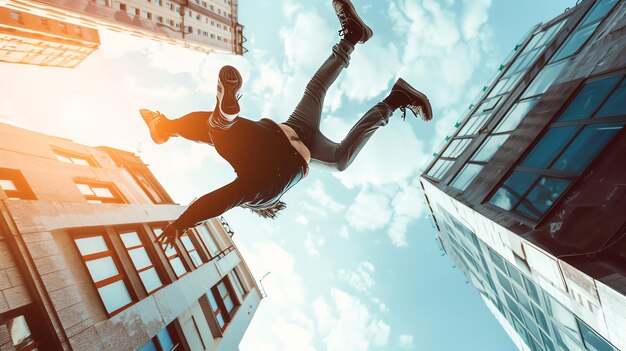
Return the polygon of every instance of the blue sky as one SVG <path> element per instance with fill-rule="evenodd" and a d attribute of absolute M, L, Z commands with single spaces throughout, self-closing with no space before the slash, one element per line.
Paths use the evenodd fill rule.
<path fill-rule="evenodd" d="M 288 207 L 276 221 L 264 220 L 239 208 L 225 215 L 236 232 L 235 239 L 257 278 L 271 271 L 263 283 L 269 295 L 261 305 L 241 345 L 241 350 L 513 350 L 514 346 L 459 271 L 437 247 L 417 183 L 421 167 L 508 54 L 533 25 L 556 16 L 575 1 L 407 0 L 358 0 L 354 4 L 376 33 L 371 41 L 355 50 L 351 64 L 328 93 L 321 131 L 339 141 L 361 114 L 382 99 L 399 75 L 430 96 L 434 111 L 434 121 L 427 124 L 410 117 L 403 123 L 398 112 L 387 126 L 379 130 L 346 173 L 332 173 L 312 167 L 310 175 L 283 197 Z M 329 1 L 242 0 L 239 7 L 249 52 L 243 57 L 207 55 L 123 35 L 102 32 L 102 47 L 74 70 L 15 65 L 0 63 L 0 120 L 90 145 L 108 145 L 138 152 L 178 203 L 184 204 L 234 178 L 231 167 L 210 147 L 177 139 L 160 146 L 152 144 L 136 110 L 140 108 L 154 108 L 172 118 L 196 110 L 210 110 L 214 104 L 216 74 L 224 63 L 238 67 L 244 76 L 242 115 L 254 120 L 265 116 L 284 122 L 297 102 L 307 81 L 330 52 L 338 25 Z"/>

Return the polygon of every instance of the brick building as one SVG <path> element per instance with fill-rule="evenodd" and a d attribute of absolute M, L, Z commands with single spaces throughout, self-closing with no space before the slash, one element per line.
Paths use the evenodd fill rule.
<path fill-rule="evenodd" d="M 0 7 L 0 61 L 16 63 L 72 68 L 77 65 L 98 48 L 100 43 L 98 32 L 93 29 L 53 19 L 46 18 L 28 13 Z"/>
<path fill-rule="evenodd" d="M 544 24 L 536 25 L 519 44 L 475 103 L 470 105 L 467 116 L 457 124 L 443 149 L 436 153 L 420 180 L 444 251 L 454 260 L 520 350 L 544 351 L 567 350 L 626 350 L 626 162 L 626 0 L 585 0 Z"/>
<path fill-rule="evenodd" d="M 230 53 L 240 55 L 244 53 L 243 25 L 238 22 L 238 0 L 68 0 L 1 0 L 0 5 L 18 11 L 30 13 L 51 19 L 59 20 L 94 29 L 107 29 L 145 38 L 169 43 L 208 53 Z"/>
<path fill-rule="evenodd" d="M 153 243 L 162 227 L 179 215 L 185 208 L 174 203 L 145 165 L 133 154 L 112 148 L 83 146 L 66 139 L 45 135 L 0 123 L 0 350 L 235 350 L 262 298 L 255 281 L 232 240 L 233 233 L 222 219 L 213 219 L 186 232 L 174 246 L 166 249 Z"/>

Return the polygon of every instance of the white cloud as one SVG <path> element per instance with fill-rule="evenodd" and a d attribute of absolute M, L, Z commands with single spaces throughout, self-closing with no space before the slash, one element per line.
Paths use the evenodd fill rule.
<path fill-rule="evenodd" d="M 308 301 L 306 295 L 305 286 L 302 278 L 295 270 L 295 258 L 276 243 L 267 241 L 262 241 L 251 244 L 251 251 L 240 245 L 239 249 L 251 269 L 254 276 L 258 278 L 263 276 L 268 272 L 272 272 L 263 281 L 263 285 L 268 296 L 262 302 L 240 346 L 241 350 L 302 350 L 311 351 L 316 349 L 313 345 L 316 335 L 314 321 L 303 312 Z"/>
<path fill-rule="evenodd" d="M 295 219 L 295 222 L 302 225 L 307 225 L 309 222 L 309 220 L 304 216 L 300 214 L 301 215 L 297 215 Z"/>
<path fill-rule="evenodd" d="M 323 183 L 319 180 L 315 180 L 312 186 L 307 189 L 306 192 L 309 197 L 316 202 L 316 204 L 320 206 L 325 209 L 329 210 L 333 212 L 338 212 L 344 209 L 346 206 L 334 200 L 325 190 Z"/>
<path fill-rule="evenodd" d="M 330 290 L 331 302 L 329 303 L 322 297 L 317 298 L 313 304 L 314 311 L 317 318 L 319 332 L 328 351 L 363 351 L 387 346 L 390 332 L 389 325 L 371 313 L 367 307 L 358 299 L 338 289 Z"/>
<path fill-rule="evenodd" d="M 414 118 L 408 118 L 403 122 L 398 114 L 392 116 L 388 125 L 380 128 L 371 138 L 351 165 L 343 172 L 332 173 L 348 188 L 369 185 L 377 186 L 397 183 L 416 173 L 424 158 L 424 142 L 418 139 L 411 128 L 410 124 L 424 123 Z"/>
<path fill-rule="evenodd" d="M 349 98 L 361 102 L 374 98 L 384 91 L 388 90 L 390 86 L 390 82 L 396 75 L 400 64 L 399 51 L 393 42 L 385 44 L 382 38 L 375 36 L 364 45 L 357 45 L 351 59 L 350 64 L 339 84 L 343 94 Z"/>
<path fill-rule="evenodd" d="M 385 195 L 373 192 L 364 187 L 359 193 L 353 203 L 348 209 L 346 216 L 348 223 L 354 228 L 359 231 L 370 230 L 374 230 L 382 228 L 390 221 L 392 215 L 392 211 L 389 205 L 389 199 Z"/>
<path fill-rule="evenodd" d="M 395 246 L 400 247 L 408 246 L 406 239 L 407 228 L 410 223 L 420 217 L 424 214 L 423 197 L 420 191 L 419 178 L 415 178 L 411 184 L 407 186 L 401 186 L 399 190 L 394 197 L 392 201 L 392 206 L 394 210 L 393 214 L 393 218 L 387 232 L 392 241 Z"/>
<path fill-rule="evenodd" d="M 462 28 L 464 37 L 469 40 L 474 38 L 478 35 L 481 28 L 487 21 L 488 17 L 488 11 L 491 5 L 492 0 L 464 0 L 463 5 Z"/>
<path fill-rule="evenodd" d="M 399 336 L 398 342 L 398 346 L 403 349 L 413 349 L 414 347 L 414 343 L 413 345 L 414 340 L 414 336 L 412 335 L 403 334 Z"/>
<path fill-rule="evenodd" d="M 320 250 L 324 245 L 326 241 L 326 238 L 318 234 L 314 235 L 310 233 L 307 233 L 304 244 L 307 252 L 310 256 L 319 257 L 320 255 Z"/>
<path fill-rule="evenodd" d="M 369 262 L 365 261 L 360 263 L 356 269 L 352 270 L 346 269 L 342 269 L 338 271 L 338 280 L 345 282 L 353 288 L 358 292 L 365 294 L 369 294 L 370 289 L 374 286 L 375 282 L 372 276 L 375 269 L 374 265 Z"/>
<path fill-rule="evenodd" d="M 340 237 L 344 239 L 349 239 L 350 237 L 349 228 L 348 230 L 347 226 L 343 225 L 340 229 L 339 234 Z"/>

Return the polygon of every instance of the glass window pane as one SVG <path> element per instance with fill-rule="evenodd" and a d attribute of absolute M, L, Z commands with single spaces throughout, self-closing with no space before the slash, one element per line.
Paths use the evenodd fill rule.
<path fill-rule="evenodd" d="M 464 191 L 467 187 L 474 179 L 482 169 L 483 167 L 482 165 L 472 164 L 466 164 L 451 184 L 451 186 L 459 190 Z"/>
<path fill-rule="evenodd" d="M 218 305 L 212 292 L 209 292 L 206 294 L 210 303 L 212 310 L 214 311 L 218 310 Z"/>
<path fill-rule="evenodd" d="M 109 198 L 114 198 L 113 194 L 111 193 L 110 189 L 102 187 L 92 187 L 93 190 L 96 195 L 96 196 L 100 197 Z"/>
<path fill-rule="evenodd" d="M 170 262 L 175 273 L 177 277 L 179 277 L 188 272 L 181 260 L 180 257 L 173 258 L 175 259 L 170 260 Z"/>
<path fill-rule="evenodd" d="M 3 190 L 7 191 L 7 190 L 11 191 L 15 191 L 18 190 L 14 182 L 10 180 L 2 179 L 0 179 L 0 188 Z"/>
<path fill-rule="evenodd" d="M 592 35 L 599 23 L 586 27 L 578 29 L 571 35 L 551 60 L 552 63 L 557 61 L 573 55 L 577 53 L 580 48 L 589 38 Z"/>
<path fill-rule="evenodd" d="M 533 282 L 524 276 L 523 278 L 525 283 L 526 291 L 527 291 L 529 296 L 538 304 L 540 304 L 539 295 L 537 288 L 537 287 L 534 282 Z"/>
<path fill-rule="evenodd" d="M 119 272 L 111 256 L 102 258 L 88 261 L 86 261 L 86 265 L 91 276 L 94 282 L 98 282 L 111 277 L 115 276 L 119 274 Z"/>
<path fill-rule="evenodd" d="M 142 246 L 143 245 L 137 233 L 135 232 L 130 232 L 128 233 L 124 233 L 120 234 L 120 238 L 121 238 L 126 248 L 138 246 Z"/>
<path fill-rule="evenodd" d="M 520 304 L 526 311 L 532 315 L 532 309 L 530 301 L 525 295 L 524 292 L 516 288 L 516 292 L 517 300 Z"/>
<path fill-rule="evenodd" d="M 181 236 L 180 239 L 184 246 L 187 251 L 191 251 L 196 249 L 195 248 L 192 242 L 190 237 L 187 235 L 183 235 L 185 236 Z"/>
<path fill-rule="evenodd" d="M 190 257 L 196 268 L 202 265 L 203 263 L 203 262 L 200 256 L 197 251 L 194 251 L 189 253 Z"/>
<path fill-rule="evenodd" d="M 211 255 L 216 255 L 220 251 L 218 247 L 213 238 L 206 227 L 202 225 L 201 225 L 197 227 L 196 228 L 201 238 L 208 250 Z"/>
<path fill-rule="evenodd" d="M 167 328 L 163 328 L 157 335 L 157 339 L 158 339 L 162 349 L 165 351 L 169 351 L 173 349 L 175 345 L 173 341 Z"/>
<path fill-rule="evenodd" d="M 521 203 L 517 210 L 529 216 L 534 219 L 540 218 L 553 204 L 560 196 L 568 185 L 569 185 L 571 180 L 543 177 L 540 180 Z"/>
<path fill-rule="evenodd" d="M 148 293 L 153 291 L 162 286 L 162 282 L 155 268 L 151 268 L 147 270 L 139 273 L 139 275 Z"/>
<path fill-rule="evenodd" d="M 621 77 L 617 76 L 614 76 L 609 78 L 589 83 L 584 86 L 567 108 L 561 115 L 558 120 L 561 121 L 587 119 L 591 118 L 591 116 L 617 84 Z"/>
<path fill-rule="evenodd" d="M 20 315 L 10 320 L 7 324 L 8 329 L 14 346 L 18 346 L 23 347 L 33 342 L 30 329 L 24 316 Z"/>
<path fill-rule="evenodd" d="M 454 161 L 442 160 L 438 160 L 433 166 L 429 172 L 428 171 L 428 175 L 436 179 L 440 179 L 447 171 L 452 165 Z"/>
<path fill-rule="evenodd" d="M 492 260 L 496 265 L 498 267 L 504 272 L 506 272 L 505 263 L 504 264 L 504 259 L 501 257 L 496 253 L 491 250 L 489 250 L 489 253 Z"/>
<path fill-rule="evenodd" d="M 84 195 L 89 195 L 93 196 L 94 194 L 90 186 L 86 185 L 87 184 L 76 183 L 76 185 L 83 196 Z"/>
<path fill-rule="evenodd" d="M 515 315 L 520 321 L 523 318 L 520 310 L 518 307 L 516 302 L 512 300 L 509 296 L 505 294 L 505 298 L 510 311 L 511 311 L 513 315 Z"/>
<path fill-rule="evenodd" d="M 511 210 L 518 202 L 538 177 L 538 175 L 524 172 L 513 172 L 498 191 L 493 195 L 489 201 L 492 204 L 506 210 Z"/>
<path fill-rule="evenodd" d="M 545 349 L 548 351 L 556 351 L 556 350 L 553 343 L 550 338 L 543 333 L 542 334 L 542 339 L 544 343 Z"/>
<path fill-rule="evenodd" d="M 580 128 L 579 126 L 571 126 L 567 127 L 550 128 L 546 134 L 539 141 L 528 155 L 524 159 L 521 164 L 523 166 L 538 168 L 547 168 Z"/>
<path fill-rule="evenodd" d="M 517 270 L 517 269 L 507 262 L 506 263 L 508 270 L 509 276 L 516 282 L 521 286 L 523 287 L 523 283 L 522 276 Z"/>
<path fill-rule="evenodd" d="M 152 262 L 145 249 L 145 248 L 141 247 L 140 248 L 134 249 L 128 251 L 131 259 L 134 265 L 137 270 L 140 270 L 147 267 L 152 265 Z"/>
<path fill-rule="evenodd" d="M 91 237 L 85 238 L 75 239 L 75 242 L 81 254 L 84 256 L 92 254 L 97 253 L 108 251 L 108 247 L 103 237 L 101 236 Z"/>
<path fill-rule="evenodd" d="M 162 247 L 164 250 L 165 254 L 168 258 L 173 256 L 177 255 L 177 252 L 175 248 L 171 245 L 169 245 L 163 244 Z M 166 248 L 167 246 L 167 250 Z"/>
<path fill-rule="evenodd" d="M 220 295 L 221 296 L 223 297 L 228 294 L 228 291 L 224 283 L 225 282 L 222 282 L 218 284 L 217 288 Z"/>
<path fill-rule="evenodd" d="M 239 293 L 239 296 L 241 296 L 245 295 L 245 291 L 237 273 L 234 270 L 229 273 L 231 282 L 233 282 L 233 284 Z"/>
<path fill-rule="evenodd" d="M 109 313 L 117 310 L 131 303 L 132 299 L 129 294 L 125 284 L 122 280 L 116 282 L 100 288 L 98 290 L 106 309 Z"/>
<path fill-rule="evenodd" d="M 495 272 L 497 273 L 498 281 L 499 281 L 501 286 L 507 291 L 508 291 L 511 296 L 515 296 L 513 289 L 513 288 L 507 277 L 503 275 L 499 272 Z"/>
<path fill-rule="evenodd" d="M 561 61 L 561 62 L 547 66 L 546 66 L 540 71 L 531 84 L 523 94 L 522 99 L 542 94 L 548 89 L 559 76 L 561 71 L 566 65 L 567 61 Z"/>
<path fill-rule="evenodd" d="M 533 305 L 533 309 L 536 320 L 538 324 L 543 330 L 547 332 L 549 331 L 547 321 L 545 317 L 545 315 L 541 309 Z"/>
<path fill-rule="evenodd" d="M 582 131 L 551 167 L 551 169 L 575 172 L 582 172 L 587 166 L 604 148 L 622 128 L 624 124 L 610 124 L 590 125 L 586 127 Z"/>
<path fill-rule="evenodd" d="M 581 27 L 587 24 L 595 22 L 600 20 L 605 17 L 615 4 L 617 0 L 599 0 L 590 11 L 586 16 L 579 26 Z"/>
<path fill-rule="evenodd" d="M 624 80 L 617 89 L 613 92 L 611 96 L 594 117 L 600 117 L 619 116 L 626 115 L 626 103 L 623 102 L 626 101 L 626 80 Z"/>
<path fill-rule="evenodd" d="M 221 313 L 219 313 L 216 317 L 217 322 L 220 328 L 220 329 L 224 327 L 225 323 L 225 322 Z"/>
<path fill-rule="evenodd" d="M 150 340 L 148 343 L 141 347 L 138 351 L 159 351 L 156 346 L 153 340 Z"/>
<path fill-rule="evenodd" d="M 538 100 L 539 99 L 530 99 L 518 103 L 510 110 L 504 118 L 499 124 L 496 128 L 494 132 L 497 133 L 506 132 L 514 130 L 519 124 L 526 116 L 530 110 L 534 107 Z"/>
<path fill-rule="evenodd" d="M 68 158 L 64 156 L 57 154 L 55 154 L 56 158 L 60 161 L 66 163 L 72 163 L 72 161 Z"/>
<path fill-rule="evenodd" d="M 74 164 L 86 166 L 90 166 L 89 162 L 86 160 L 80 158 L 72 157 L 71 160 Z"/>
<path fill-rule="evenodd" d="M 477 152 L 472 158 L 472 161 L 484 162 L 488 162 L 506 140 L 507 140 L 510 135 L 507 134 L 503 135 L 497 135 L 489 137 L 483 144 Z"/>
<path fill-rule="evenodd" d="M 230 296 L 223 300 L 226 309 L 229 313 L 234 308 L 234 304 Z"/>
<path fill-rule="evenodd" d="M 472 139 L 456 139 L 452 141 L 448 147 L 441 156 L 444 157 L 457 158 L 465 149 L 471 140 Z"/>
<path fill-rule="evenodd" d="M 591 351 L 614 351 L 614 348 L 605 340 L 597 334 L 590 328 L 585 324 L 577 320 L 586 348 Z"/>
<path fill-rule="evenodd" d="M 523 315 L 524 319 L 524 322 L 527 328 L 531 335 L 535 337 L 537 340 L 541 340 L 541 334 L 537 326 L 532 317 L 531 318 L 528 314 L 524 313 Z"/>

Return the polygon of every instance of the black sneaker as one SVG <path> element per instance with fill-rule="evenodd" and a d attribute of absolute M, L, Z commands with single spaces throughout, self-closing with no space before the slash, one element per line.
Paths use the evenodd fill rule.
<path fill-rule="evenodd" d="M 240 107 L 238 101 L 238 92 L 241 87 L 243 82 L 242 77 L 238 70 L 234 67 L 226 65 L 219 72 L 217 91 L 217 101 L 221 114 L 228 119 L 232 120 L 237 117 L 240 111 Z"/>
<path fill-rule="evenodd" d="M 340 36 L 344 36 L 348 34 L 355 34 L 359 43 L 364 43 L 372 37 L 373 31 L 364 22 L 359 16 L 350 0 L 333 0 L 332 4 L 341 24 L 342 28 L 339 32 Z"/>
<path fill-rule="evenodd" d="M 407 98 L 402 104 L 400 108 L 403 113 L 402 119 L 405 119 L 406 113 L 406 108 L 410 109 L 416 117 L 418 116 L 425 121 L 430 121 L 432 118 L 432 108 L 428 99 L 424 94 L 414 88 L 400 77 L 391 89 L 392 92 L 397 91 L 402 93 Z"/>
<path fill-rule="evenodd" d="M 139 111 L 144 121 L 147 125 L 149 129 L 151 137 L 156 144 L 162 144 L 166 142 L 169 138 L 169 136 L 161 132 L 157 127 L 157 125 L 164 116 L 160 113 L 145 109 L 140 109 Z"/>

